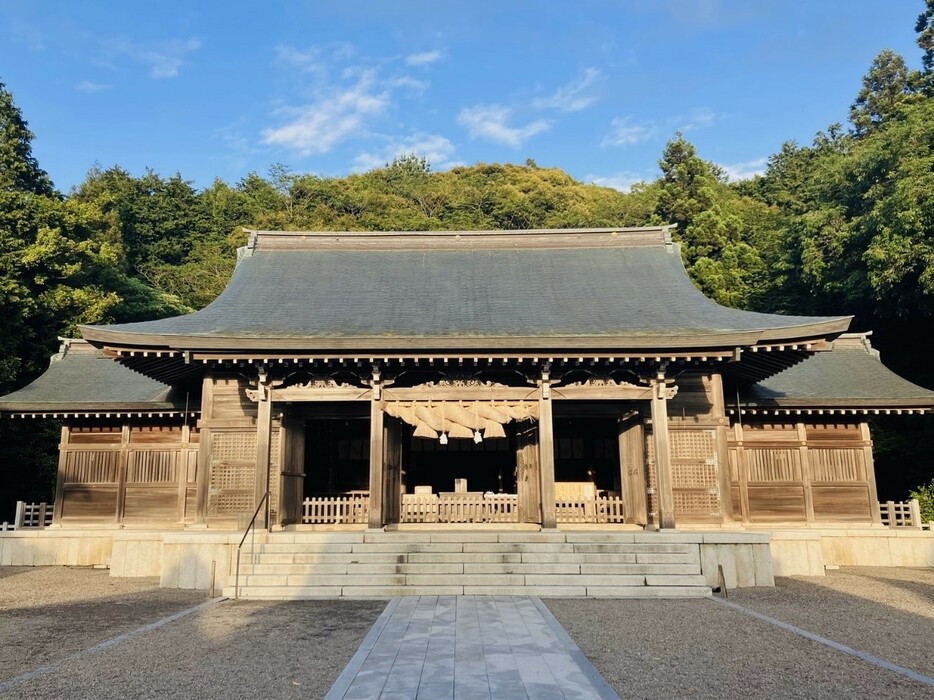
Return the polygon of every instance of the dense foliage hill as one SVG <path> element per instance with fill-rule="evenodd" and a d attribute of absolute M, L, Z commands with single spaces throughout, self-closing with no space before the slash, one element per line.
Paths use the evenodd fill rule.
<path fill-rule="evenodd" d="M 242 227 L 293 230 L 441 230 L 632 226 L 675 222 L 685 264 L 698 288 L 722 304 L 764 311 L 855 315 L 854 328 L 875 330 L 874 342 L 890 366 L 918 383 L 934 388 L 934 366 L 929 353 L 934 334 L 934 0 L 928 0 L 916 26 L 923 68 L 909 71 L 903 58 L 886 49 L 875 58 L 849 111 L 850 129 L 834 124 L 805 146 L 790 142 L 770 158 L 764 175 L 732 184 L 717 166 L 703 160 L 682 134 L 675 134 L 661 154 L 659 178 L 625 193 L 577 181 L 560 170 L 535 165 L 481 164 L 433 173 L 428 162 L 413 153 L 372 171 L 341 178 L 324 178 L 274 165 L 265 177 L 252 172 L 233 185 L 219 180 L 199 191 L 179 174 L 166 178 L 152 171 L 136 177 L 118 166 L 92 169 L 83 183 L 66 195 L 58 192 L 31 153 L 32 136 L 9 91 L 0 83 L 0 342 L 0 395 L 28 383 L 43 370 L 61 335 L 72 335 L 78 323 L 120 322 L 173 315 L 205 306 L 224 288 L 245 235 Z M 0 484 L 8 499 L 47 499 L 54 470 L 55 429 L 47 426 L 20 432 L 7 421 L 0 422 Z M 881 497 L 904 498 L 911 486 L 930 479 L 933 471 L 925 446 L 934 439 L 930 418 L 875 424 Z"/>

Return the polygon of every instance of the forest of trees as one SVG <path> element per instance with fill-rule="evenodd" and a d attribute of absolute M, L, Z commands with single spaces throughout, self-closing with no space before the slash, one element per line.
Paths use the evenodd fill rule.
<path fill-rule="evenodd" d="M 381 168 L 343 178 L 324 178 L 275 165 L 263 176 L 252 172 L 233 185 L 219 180 L 199 191 L 179 174 L 167 177 L 150 171 L 138 177 L 119 167 L 90 169 L 84 182 L 65 195 L 57 190 L 32 153 L 30 131 L 9 90 L 0 85 L 0 396 L 26 384 L 44 370 L 62 335 L 75 335 L 77 324 L 133 321 L 186 313 L 213 301 L 229 279 L 246 227 L 291 230 L 410 230 L 605 227 L 676 223 L 685 263 L 697 287 L 722 304 L 760 311 L 855 315 L 853 330 L 874 330 L 873 341 L 890 367 L 917 383 L 934 388 L 934 369 L 930 349 L 934 340 L 934 0 L 928 0 L 916 26 L 922 68 L 911 71 L 902 57 L 886 49 L 873 60 L 849 111 L 849 125 L 831 124 L 807 146 L 788 141 L 770 160 L 765 174 L 747 181 L 730 182 L 719 167 L 702 159 L 681 133 L 673 135 L 660 157 L 661 176 L 626 193 L 576 181 L 560 170 L 535 165 L 483 164 L 436 172 L 417 154 L 401 157 Z M 58 429 L 47 421 L 30 422 L 28 431 L 6 419 L 0 427 L 0 520 L 12 501 L 50 499 Z M 934 438 L 930 417 L 901 417 L 874 423 L 881 497 L 899 499 L 934 475 L 928 447 Z"/>

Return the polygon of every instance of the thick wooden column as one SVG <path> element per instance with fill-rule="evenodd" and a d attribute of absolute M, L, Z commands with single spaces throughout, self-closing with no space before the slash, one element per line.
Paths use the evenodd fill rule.
<path fill-rule="evenodd" d="M 556 528 L 555 481 L 553 416 L 552 403 L 548 373 L 546 369 L 543 374 L 540 390 L 539 407 L 539 465 L 541 504 L 541 528 Z"/>
<path fill-rule="evenodd" d="M 371 400 L 370 427 L 369 489 L 369 502 L 368 527 L 372 529 L 381 529 L 384 525 L 383 503 L 384 481 L 384 414 L 381 401 L 379 399 L 379 393 L 374 385 L 373 396 Z"/>
<path fill-rule="evenodd" d="M 271 394 L 265 376 L 261 373 L 258 389 L 256 433 L 256 460 L 255 503 L 257 507 L 269 488 L 270 454 L 271 440 L 272 405 Z M 267 527 L 270 505 L 267 498 L 264 506 L 257 516 L 255 526 L 260 529 Z"/>
<path fill-rule="evenodd" d="M 714 415 L 717 422 L 715 432 L 717 461 L 718 465 L 718 484 L 720 491 L 720 498 L 722 517 L 722 523 L 727 524 L 734 522 L 735 517 L 733 509 L 731 476 L 730 469 L 728 440 L 729 434 L 729 424 L 726 414 L 726 404 L 723 392 L 722 377 L 719 372 L 712 372 L 710 377 Z"/>
<path fill-rule="evenodd" d="M 206 521 L 208 506 L 208 495 L 210 483 L 211 454 L 212 444 L 212 432 L 208 425 L 209 420 L 213 414 L 213 395 L 214 377 L 208 372 L 203 379 L 202 386 L 201 418 L 199 425 L 199 441 L 196 480 L 196 524 L 203 525 Z"/>
<path fill-rule="evenodd" d="M 651 383 L 652 390 L 651 407 L 652 431 L 655 455 L 656 479 L 659 513 L 657 521 L 660 529 L 671 529 L 675 527 L 674 505 L 667 407 L 667 394 L 663 373 Z"/>
<path fill-rule="evenodd" d="M 67 454 L 68 444 L 70 440 L 70 426 L 66 422 L 61 429 L 59 448 L 58 470 L 57 471 L 55 497 L 53 508 L 53 524 L 60 525 L 64 504 L 64 488 L 67 464 Z"/>

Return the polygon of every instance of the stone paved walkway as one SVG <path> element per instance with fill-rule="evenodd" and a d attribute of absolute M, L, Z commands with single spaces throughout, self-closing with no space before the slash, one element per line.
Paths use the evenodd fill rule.
<path fill-rule="evenodd" d="M 500 699 L 597 700 L 618 698 L 538 598 L 521 597 L 476 596 L 400 597 L 391 601 L 327 696 L 325 700 L 435 700 Z"/>

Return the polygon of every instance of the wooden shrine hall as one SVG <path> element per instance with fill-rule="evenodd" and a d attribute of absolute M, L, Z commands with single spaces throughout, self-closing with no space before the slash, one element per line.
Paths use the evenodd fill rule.
<path fill-rule="evenodd" d="M 865 335 L 847 334 L 850 317 L 771 316 L 718 306 L 690 283 L 668 227 L 657 228 L 470 232 L 252 232 L 227 289 L 212 304 L 194 314 L 146 322 L 81 328 L 83 340 L 66 340 L 44 376 L 0 400 L 0 411 L 13 418 L 50 417 L 64 422 L 53 520 L 64 527 L 107 524 L 163 528 L 243 528 L 253 515 L 271 529 L 438 527 L 492 523 L 548 529 L 576 524 L 658 527 L 774 523 L 879 523 L 868 415 L 932 410 L 934 394 L 887 371 Z"/>

